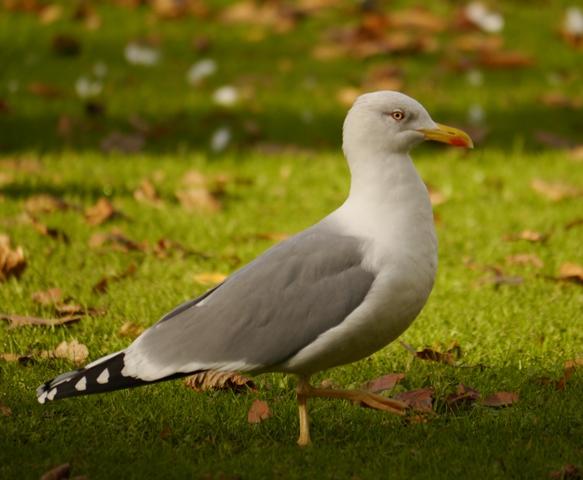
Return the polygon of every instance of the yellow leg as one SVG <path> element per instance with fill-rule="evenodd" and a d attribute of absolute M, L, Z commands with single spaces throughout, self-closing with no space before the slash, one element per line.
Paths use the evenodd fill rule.
<path fill-rule="evenodd" d="M 345 399 L 357 403 L 363 404 L 371 408 L 389 412 L 398 415 L 405 415 L 407 405 L 403 402 L 388 398 L 384 396 L 361 390 L 349 390 L 321 389 L 312 387 L 309 383 L 309 377 L 300 377 L 297 388 L 297 395 L 299 411 L 300 429 L 300 433 L 297 445 L 304 446 L 311 444 L 309 426 L 309 419 L 307 411 L 307 401 L 308 397 L 328 398 Z"/>
<path fill-rule="evenodd" d="M 308 377 L 302 377 L 299 381 L 297 389 L 297 396 L 299 411 L 300 434 L 297 442 L 299 446 L 308 446 L 311 442 L 309 420 L 307 409 L 307 397 L 304 392 L 310 387 Z"/>

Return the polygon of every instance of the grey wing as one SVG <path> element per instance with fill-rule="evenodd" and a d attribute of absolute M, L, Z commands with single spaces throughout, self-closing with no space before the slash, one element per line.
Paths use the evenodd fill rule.
<path fill-rule="evenodd" d="M 260 370 L 280 364 L 316 339 L 322 333 L 338 325 L 365 299 L 375 276 L 362 266 L 362 245 L 360 240 L 335 233 L 333 229 L 323 224 L 319 224 L 277 245 L 231 276 L 222 284 L 198 298 L 176 308 L 140 337 L 126 351 L 126 366 L 124 374 L 150 380 L 156 379 L 179 372 L 188 372 L 207 369 L 238 370 Z"/>

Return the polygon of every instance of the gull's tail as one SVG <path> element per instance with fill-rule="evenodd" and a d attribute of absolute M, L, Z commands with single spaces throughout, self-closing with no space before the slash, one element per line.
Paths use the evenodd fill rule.
<path fill-rule="evenodd" d="M 48 401 L 75 396 L 92 394 L 139 386 L 189 375 L 185 373 L 174 374 L 154 381 L 148 381 L 133 377 L 123 375 L 125 351 L 121 351 L 101 358 L 81 369 L 65 373 L 41 385 L 36 392 L 39 403 L 43 404 Z"/>

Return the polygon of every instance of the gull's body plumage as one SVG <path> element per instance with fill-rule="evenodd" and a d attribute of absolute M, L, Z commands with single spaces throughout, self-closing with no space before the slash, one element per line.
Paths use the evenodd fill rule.
<path fill-rule="evenodd" d="M 470 147 L 472 142 L 463 132 L 436 124 L 418 102 L 398 92 L 377 92 L 359 97 L 346 117 L 343 132 L 343 149 L 351 171 L 351 188 L 347 199 L 339 208 L 315 225 L 272 248 L 204 295 L 178 307 L 141 335 L 125 350 L 96 361 L 83 369 L 62 375 L 38 388 L 39 401 L 100 392 L 155 382 L 208 370 L 261 372 L 275 371 L 299 374 L 301 380 L 298 394 L 302 432 L 300 444 L 309 443 L 304 396 L 328 396 L 350 398 L 360 394 L 314 390 L 306 383 L 309 376 L 318 371 L 364 358 L 391 342 L 406 329 L 422 309 L 432 289 L 437 267 L 437 244 L 428 192 L 414 167 L 408 152 L 411 147 L 427 138 Z M 398 403 L 369 396 L 358 399 L 378 408 L 398 410 Z"/>

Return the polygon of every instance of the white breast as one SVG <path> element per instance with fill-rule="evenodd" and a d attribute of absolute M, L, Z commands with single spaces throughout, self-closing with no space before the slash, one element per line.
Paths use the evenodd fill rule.
<path fill-rule="evenodd" d="M 352 362 L 368 356 L 397 338 L 412 322 L 424 306 L 433 286 L 437 265 L 437 243 L 433 223 L 433 217 L 427 190 L 411 164 L 411 168 L 401 168 L 399 182 L 387 188 L 381 181 L 367 189 L 351 190 L 351 194 L 345 203 L 328 218 L 344 234 L 364 239 L 364 267 L 377 274 L 373 284 L 363 303 L 339 325 L 325 332 L 281 366 L 283 371 L 307 374 L 338 365 Z"/>

